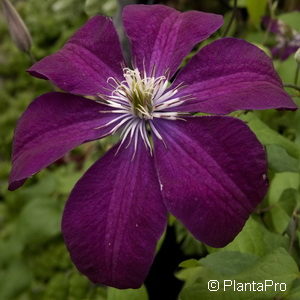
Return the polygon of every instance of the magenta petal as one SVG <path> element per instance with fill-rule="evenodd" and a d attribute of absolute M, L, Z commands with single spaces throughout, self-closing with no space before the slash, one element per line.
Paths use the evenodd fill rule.
<path fill-rule="evenodd" d="M 111 77 L 122 80 L 122 70 L 121 66 L 123 58 L 117 34 L 112 22 L 108 17 L 100 16 L 96 16 L 91 19 L 80 29 L 75 34 L 65 45 L 61 50 L 56 53 L 46 57 L 32 66 L 28 71 L 31 75 L 50 80 L 61 89 L 75 94 L 88 95 L 107 94 L 111 86 L 107 83 L 107 79 Z"/>
<path fill-rule="evenodd" d="M 158 121 L 154 124 L 162 136 L 166 145 L 155 137 L 155 159 L 162 188 L 162 192 L 167 209 L 179 219 L 191 232 L 196 238 L 213 247 L 222 247 L 231 241 L 239 233 L 247 219 L 256 206 L 263 198 L 267 190 L 266 174 L 267 170 L 265 155 L 263 147 L 258 141 L 256 137 L 242 121 L 230 117 L 213 116 L 192 118 L 186 121 Z"/>
<path fill-rule="evenodd" d="M 274 108 L 291 109 L 296 109 L 296 106 L 287 93 L 283 90 L 281 81 L 274 69 L 270 58 L 261 50 L 255 46 L 245 41 L 232 38 L 225 38 L 214 42 L 200 50 L 198 54 L 194 56 L 188 64 L 178 75 L 173 85 L 181 83 L 187 86 L 180 93 L 181 96 L 187 95 L 194 98 L 175 108 L 176 110 L 180 111 L 199 112 L 221 114 L 226 114 L 236 110 L 253 109 L 270 109 Z"/>
<path fill-rule="evenodd" d="M 195 44 L 205 39 L 222 26 L 223 22 L 222 16 L 203 12 L 192 11 L 181 13 L 174 9 L 166 6 L 158 5 L 129 5 L 124 8 L 123 15 L 123 20 L 125 29 L 131 41 L 132 45 L 133 59 L 139 69 L 145 68 L 148 74 L 154 69 L 157 76 L 163 75 L 166 71 L 170 71 L 170 77 L 176 71 L 184 57 L 190 52 Z"/>
<path fill-rule="evenodd" d="M 14 190 L 23 184 L 26 178 L 32 175 L 61 157 L 67 152 L 79 145 L 87 141 L 97 139 L 107 134 L 109 128 L 95 129 L 95 128 L 102 125 L 111 120 L 116 115 L 109 113 L 102 114 L 98 111 L 110 109 L 108 107 L 95 102 L 75 95 L 53 92 L 41 96 L 32 102 L 20 119 L 16 128 L 14 137 L 12 158 L 13 162 L 13 167 L 11 172 L 9 189 Z"/>
<path fill-rule="evenodd" d="M 138 288 L 143 282 L 153 261 L 156 243 L 165 228 L 167 218 L 166 209 L 162 201 L 159 184 L 154 166 L 153 159 L 140 141 L 134 160 L 132 160 L 132 147 L 126 149 L 122 148 L 116 155 L 117 146 L 112 149 L 102 158 L 92 166 L 76 185 L 66 205 L 63 217 L 62 226 L 63 236 L 72 259 L 79 270 L 95 283 L 99 283 L 118 288 Z"/>

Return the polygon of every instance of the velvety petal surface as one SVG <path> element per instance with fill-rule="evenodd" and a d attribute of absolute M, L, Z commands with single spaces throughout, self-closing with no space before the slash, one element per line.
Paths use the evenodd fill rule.
<path fill-rule="evenodd" d="M 132 147 L 127 148 L 123 147 L 116 155 L 117 146 L 112 149 L 102 158 L 92 166 L 76 185 L 66 205 L 63 217 L 62 226 L 63 236 L 72 259 L 79 270 L 95 283 L 99 283 L 118 288 L 137 288 L 142 285 L 148 272 L 153 260 L 157 241 L 160 237 L 166 225 L 166 209 L 162 200 L 157 176 L 152 158 L 141 141 L 135 156 L 132 161 Z"/>
<path fill-rule="evenodd" d="M 213 247 L 222 247 L 233 240 L 235 236 L 239 233 L 250 214 L 265 195 L 267 188 L 266 174 L 267 170 L 265 154 L 263 147 L 258 141 L 255 136 L 242 121 L 229 117 L 213 116 L 191 118 L 186 121 L 159 121 L 154 124 L 164 139 L 164 144 L 156 138 L 154 139 L 155 149 L 155 159 L 162 190 L 164 201 L 169 211 L 180 220 L 191 232 L 196 238 Z"/>
<path fill-rule="evenodd" d="M 96 16 L 91 19 L 80 29 L 70 39 L 61 50 L 56 53 L 46 57 L 33 65 L 28 71 L 31 75 L 50 80 L 61 89 L 75 94 L 88 95 L 107 94 L 111 87 L 107 82 L 108 77 L 112 77 L 122 80 L 122 70 L 121 65 L 123 58 L 117 34 L 111 19 L 103 16 Z"/>
<path fill-rule="evenodd" d="M 44 94 L 33 101 L 19 120 L 14 134 L 12 159 L 13 165 L 10 177 L 10 182 L 9 189 L 14 190 L 23 184 L 26 178 L 32 175 L 61 157 L 67 152 L 79 145 L 87 141 L 97 139 L 107 134 L 108 128 L 95 129 L 96 127 L 104 125 L 117 115 L 109 113 L 100 114 L 100 111 L 111 109 L 94 101 L 70 94 L 55 92 L 52 93 Z"/>
<path fill-rule="evenodd" d="M 219 15 L 195 11 L 190 11 L 182 13 L 172 8 L 161 5 L 127 5 L 123 11 L 123 21 L 125 29 L 131 41 L 132 47 L 133 60 L 139 69 L 146 69 L 149 75 L 154 68 L 156 76 L 164 75 L 167 70 L 171 77 L 179 66 L 184 58 L 192 49 L 194 45 L 210 36 L 210 35 L 223 25 L 223 18 Z"/>
<path fill-rule="evenodd" d="M 216 41 L 203 48 L 194 56 L 183 70 L 178 75 L 173 84 L 175 86 L 182 82 L 186 87 L 181 90 L 178 95 L 194 98 L 173 109 L 179 111 L 199 112 L 221 114 L 226 114 L 236 110 L 281 108 L 284 109 L 296 109 L 296 106 L 287 93 L 283 90 L 281 81 L 274 69 L 270 58 L 261 50 L 255 46 L 245 41 L 232 38 L 225 38 Z"/>

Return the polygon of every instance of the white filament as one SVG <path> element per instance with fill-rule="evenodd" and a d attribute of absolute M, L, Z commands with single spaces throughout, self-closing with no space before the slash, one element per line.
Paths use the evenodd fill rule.
<path fill-rule="evenodd" d="M 111 77 L 106 81 L 112 86 L 113 90 L 109 96 L 98 95 L 105 101 L 101 103 L 114 108 L 109 111 L 100 111 L 103 113 L 113 113 L 121 115 L 102 126 L 97 128 L 106 127 L 116 123 L 108 133 L 113 135 L 117 130 L 121 129 L 121 142 L 119 148 L 123 145 L 125 140 L 128 139 L 127 148 L 132 142 L 134 146 L 134 156 L 136 151 L 139 137 L 141 137 L 146 147 L 152 152 L 152 148 L 147 128 L 159 139 L 163 141 L 163 138 L 153 123 L 153 119 L 160 118 L 170 120 L 175 120 L 180 119 L 180 113 L 176 112 L 168 112 L 168 108 L 176 107 L 188 99 L 184 99 L 177 96 L 180 87 L 178 86 L 169 90 L 169 82 L 165 76 L 147 76 L 145 71 L 141 74 L 137 68 L 134 69 L 124 68 L 123 71 L 124 80 L 121 82 Z"/>

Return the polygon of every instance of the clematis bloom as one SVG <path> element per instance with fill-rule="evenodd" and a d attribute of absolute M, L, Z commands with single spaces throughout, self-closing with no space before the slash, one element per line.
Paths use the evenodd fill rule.
<path fill-rule="evenodd" d="M 242 121 L 224 115 L 236 110 L 277 108 L 284 109 L 296 109 L 295 105 L 282 88 L 282 83 L 274 70 L 270 59 L 258 48 L 242 40 L 231 38 L 220 39 L 202 48 L 172 80 L 183 59 L 195 45 L 208 37 L 222 25 L 222 16 L 194 11 L 181 13 L 163 5 L 130 5 L 123 10 L 123 19 L 125 30 L 131 43 L 133 67 L 125 65 L 116 31 L 110 18 L 97 16 L 88 21 L 58 52 L 42 59 L 29 69 L 30 74 L 50 81 L 66 92 L 54 92 L 42 95 L 32 102 L 19 121 L 15 132 L 13 148 L 13 164 L 9 188 L 13 190 L 22 185 L 27 178 L 53 162 L 78 145 L 116 133 L 120 133 L 120 141 L 91 167 L 76 184 L 65 207 L 62 223 L 63 236 L 71 257 L 77 268 L 93 282 L 121 288 L 138 288 L 143 282 L 153 261 L 156 244 L 166 227 L 168 211 L 177 217 L 197 239 L 213 247 L 222 247 L 234 239 L 251 213 L 264 196 L 268 187 L 266 175 L 267 169 L 264 149 L 255 136 Z M 196 111 L 212 115 L 206 116 L 195 116 Z M 82 95 L 94 96 L 97 100 L 82 97 Z"/>
<path fill-rule="evenodd" d="M 276 42 L 277 42 L 275 46 L 271 49 L 272 54 L 274 58 L 278 58 L 282 60 L 286 60 L 289 56 L 297 51 L 300 47 L 300 32 L 296 31 L 295 29 L 291 28 L 281 20 L 272 19 L 269 17 L 263 17 L 263 23 L 267 29 L 275 35 Z"/>

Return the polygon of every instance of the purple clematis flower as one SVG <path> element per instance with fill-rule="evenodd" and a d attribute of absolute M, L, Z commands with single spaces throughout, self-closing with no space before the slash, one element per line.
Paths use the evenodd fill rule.
<path fill-rule="evenodd" d="M 131 42 L 134 68 L 125 67 L 117 34 L 110 18 L 97 16 L 88 21 L 66 44 L 60 51 L 41 60 L 28 69 L 30 74 L 51 81 L 67 93 L 55 92 L 42 95 L 33 101 L 21 118 L 16 128 L 13 147 L 13 165 L 9 188 L 13 190 L 21 186 L 27 178 L 55 161 L 73 148 L 83 143 L 119 132 L 121 137 L 120 142 L 90 168 L 75 186 L 66 205 L 62 222 L 63 236 L 72 259 L 79 270 L 95 282 L 119 288 L 137 288 L 143 283 L 153 260 L 156 244 L 166 226 L 168 212 L 177 217 L 196 238 L 214 247 L 222 247 L 234 239 L 267 190 L 267 169 L 264 149 L 255 136 L 242 121 L 222 115 L 238 110 L 279 108 L 284 109 L 296 109 L 295 105 L 282 88 L 282 83 L 274 70 L 270 59 L 258 48 L 242 40 L 230 38 L 220 39 L 201 49 L 177 75 L 174 81 L 170 82 L 184 57 L 189 53 L 195 44 L 207 38 L 223 24 L 222 17 L 218 15 L 192 11 L 181 13 L 171 8 L 160 5 L 149 6 L 134 5 L 125 7 L 123 14 L 124 27 Z M 96 101 L 73 94 L 95 96 Z M 214 114 L 209 116 L 193 116 L 197 112 Z"/>
<path fill-rule="evenodd" d="M 296 30 L 291 28 L 281 20 L 273 19 L 269 17 L 263 17 L 263 23 L 266 28 L 275 35 L 275 38 L 277 43 L 271 50 L 272 54 L 274 58 L 278 58 L 282 60 L 286 60 L 289 56 L 297 51 L 300 47 L 300 32 L 296 31 Z"/>

